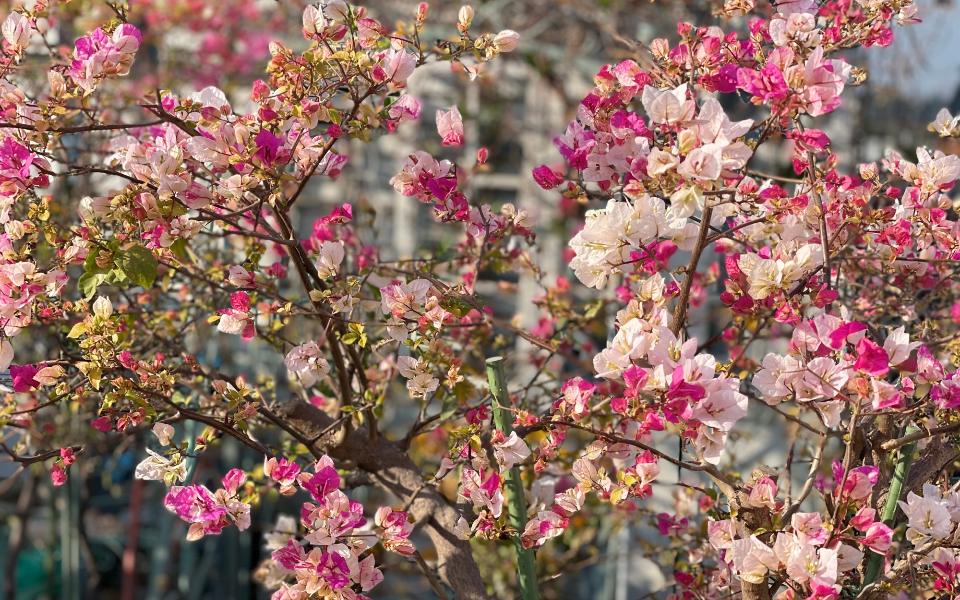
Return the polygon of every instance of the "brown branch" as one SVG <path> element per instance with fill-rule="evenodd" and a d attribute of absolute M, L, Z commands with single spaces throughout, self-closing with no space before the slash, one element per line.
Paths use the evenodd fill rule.
<path fill-rule="evenodd" d="M 855 600 L 877 599 L 886 597 L 886 593 L 882 587 L 893 582 L 902 577 L 910 567 L 910 562 L 905 558 L 900 561 L 896 566 L 888 571 L 875 582 L 864 587 L 858 594 Z M 915 557 L 923 557 L 930 553 L 939 546 L 945 544 L 952 536 L 944 540 L 935 540 L 928 542 L 922 546 L 913 550 L 911 554 Z"/>
<path fill-rule="evenodd" d="M 70 134 L 97 131 L 105 131 L 120 130 L 147 127 L 155 125 L 162 124 L 163 120 L 150 121 L 152 122 L 129 124 L 123 124 L 123 123 L 106 125 L 102 124 L 56 128 L 48 128 L 40 130 L 35 126 L 26 124 L 6 123 L 0 123 L 0 129 L 8 128 L 32 131 L 39 131 L 42 133 L 65 134 Z"/>
<path fill-rule="evenodd" d="M 921 430 L 901 438 L 885 442 L 880 446 L 882 450 L 889 451 L 899 448 L 912 442 L 942 434 L 960 430 L 960 422 L 925 430 Z"/>
<path fill-rule="evenodd" d="M 814 455 L 810 468 L 808 476 L 800 493 L 797 498 L 783 514 L 782 522 L 788 523 L 792 515 L 797 512 L 803 502 L 813 489 L 817 473 L 821 463 L 826 445 L 830 437 L 823 436 Z"/>
<path fill-rule="evenodd" d="M 824 261 L 823 265 L 824 267 L 827 289 L 832 289 L 831 278 L 832 280 L 832 274 L 830 252 L 830 239 L 827 232 L 826 217 L 824 205 L 822 197 L 816 187 L 816 159 L 814 154 L 811 150 L 808 154 L 808 165 L 807 174 L 809 178 L 809 184 L 813 195 L 819 221 L 819 231 Z M 798 118 L 795 123 L 798 130 L 803 133 L 804 129 Z M 829 306 L 827 310 L 829 313 Z"/>
<path fill-rule="evenodd" d="M 685 321 L 688 308 L 688 304 L 694 277 L 700 257 L 706 245 L 707 235 L 712 214 L 712 207 L 707 206 L 702 213 L 701 224 L 696 244 L 689 264 L 686 268 L 682 288 L 673 317 L 673 323 L 670 330 L 678 337 Z"/>
<path fill-rule="evenodd" d="M 413 556 L 422 571 L 427 579 L 431 587 L 440 599 L 441 600 L 449 600 L 449 599 L 433 572 L 426 563 L 419 551 L 415 550 Z"/>
<path fill-rule="evenodd" d="M 806 182 L 804 180 L 771 174 L 762 172 L 752 169 L 747 171 L 747 175 L 754 175 L 762 178 L 788 183 L 802 184 Z"/>
<path fill-rule="evenodd" d="M 230 436 L 266 457 L 274 457 L 273 453 L 267 448 L 229 425 L 215 418 L 201 414 L 180 406 L 171 401 L 167 400 L 165 401 L 176 409 L 185 418 L 199 422 L 209 426 Z"/>
<path fill-rule="evenodd" d="M 48 451 L 34 456 L 21 456 L 17 454 L 4 444 L 0 443 L 0 447 L 10 456 L 13 462 L 17 462 L 26 467 L 38 462 L 42 462 L 51 458 L 60 456 L 60 449 Z M 83 451 L 83 446 L 73 446 L 71 448 L 76 455 Z"/>
<path fill-rule="evenodd" d="M 309 449 L 315 440 L 313 442 L 307 438 L 295 428 L 291 426 L 275 414 L 266 405 L 262 404 L 258 407 L 258 412 L 265 418 L 272 423 L 285 431 L 304 446 Z"/>
<path fill-rule="evenodd" d="M 569 421 L 551 421 L 551 425 L 560 425 L 584 431 L 614 443 L 621 443 L 642 449 L 681 468 L 696 472 L 704 472 L 717 481 L 720 486 L 733 490 L 737 488 L 736 484 L 727 478 L 713 465 L 704 461 L 698 464 L 676 459 L 644 443 L 615 435 L 604 431 Z"/>

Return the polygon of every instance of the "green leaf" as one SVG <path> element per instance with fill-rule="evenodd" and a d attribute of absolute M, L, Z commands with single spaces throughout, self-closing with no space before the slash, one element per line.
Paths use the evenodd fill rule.
<path fill-rule="evenodd" d="M 138 406 L 145 408 L 149 406 L 149 403 L 143 398 L 139 396 L 131 394 L 126 397 Z"/>
<path fill-rule="evenodd" d="M 187 247 L 186 240 L 182 238 L 178 238 L 171 246 L 171 250 L 177 258 L 184 261 L 187 257 Z"/>
<path fill-rule="evenodd" d="M 440 419 L 445 420 L 453 415 L 459 407 L 459 403 L 456 397 L 452 394 L 446 394 L 442 401 Z"/>
<path fill-rule="evenodd" d="M 457 296 L 449 295 L 442 298 L 439 303 L 442 308 L 450 312 L 458 317 L 463 317 L 474 308 L 471 304 Z"/>
<path fill-rule="evenodd" d="M 594 318 L 598 313 L 605 303 L 602 301 L 597 301 L 590 304 L 584 314 L 584 318 L 590 319 Z"/>
<path fill-rule="evenodd" d="M 100 273 L 84 273 L 78 280 L 78 288 L 84 299 L 89 300 L 96 294 L 97 286 L 101 284 L 106 278 L 108 274 Z"/>
<path fill-rule="evenodd" d="M 88 253 L 84 263 L 84 269 L 87 274 L 105 274 L 109 272 L 111 268 L 104 268 L 99 266 L 96 262 L 99 252 L 94 249 Z"/>
<path fill-rule="evenodd" d="M 157 276 L 158 264 L 157 260 L 151 251 L 141 246 L 134 246 L 130 250 L 117 254 L 116 262 L 125 275 L 135 284 L 148 289 L 152 286 Z"/>
<path fill-rule="evenodd" d="M 94 367 L 86 373 L 89 380 L 93 387 L 99 391 L 102 377 L 102 371 L 100 367 Z"/>
<path fill-rule="evenodd" d="M 432 257 L 432 260 L 437 263 L 446 263 L 462 256 L 462 253 L 456 248 L 447 248 L 439 252 Z"/>

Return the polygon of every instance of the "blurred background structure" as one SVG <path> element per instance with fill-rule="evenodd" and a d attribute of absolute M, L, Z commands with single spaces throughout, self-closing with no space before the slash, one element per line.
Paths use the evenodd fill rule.
<path fill-rule="evenodd" d="M 658 37 L 675 38 L 678 20 L 700 25 L 719 24 L 704 0 L 474 0 L 475 24 L 485 30 L 515 29 L 522 35 L 519 50 L 500 59 L 475 82 L 441 64 L 416 73 L 409 87 L 424 102 L 420 121 L 401 125 L 401 134 L 369 144 L 355 142 L 346 153 L 351 157 L 339 180 L 318 182 L 297 206 L 301 235 L 334 205 L 349 202 L 364 219 L 377 215 L 372 233 L 384 259 L 412 257 L 420 248 L 439 249 L 450 243 L 434 226 L 431 207 L 398 195 L 388 182 L 410 150 L 423 149 L 443 157 L 432 114 L 456 104 L 464 116 L 466 144 L 460 157 L 474 156 L 480 147 L 489 149 L 489 166 L 469 179 L 468 198 L 496 205 L 509 202 L 538 216 L 538 244 L 547 280 L 568 276 L 564 247 L 571 234 L 565 216 L 582 214 L 582 207 L 564 205 L 558 193 L 543 191 L 529 175 L 535 166 L 560 162 L 551 140 L 565 129 L 601 66 L 636 56 L 635 42 L 646 44 Z M 252 579 L 263 555 L 262 538 L 283 514 L 297 515 L 300 504 L 278 496 L 266 498 L 253 512 L 253 527 L 241 533 L 235 529 L 194 542 L 185 542 L 186 526 L 161 506 L 165 487 L 132 479 L 135 466 L 145 455 L 146 436 L 117 436 L 111 445 L 85 454 L 74 466 L 67 484 L 54 489 L 42 464 L 17 472 L 13 463 L 0 463 L 0 600 L 242 600 L 269 597 Z M 949 0 L 919 2 L 922 25 L 897 30 L 893 47 L 849 54 L 847 60 L 870 70 L 865 84 L 846 90 L 844 107 L 831 114 L 825 130 L 838 148 L 849 149 L 842 168 L 853 169 L 858 162 L 879 160 L 888 147 L 914 158 L 916 146 L 943 144 L 925 129 L 942 106 L 960 114 L 960 40 L 951 24 L 960 24 L 960 7 Z M 132 0 L 129 18 L 143 30 L 152 51 L 142 52 L 131 78 L 151 78 L 156 87 L 187 94 L 213 84 L 225 90 L 235 109 L 243 112 L 252 82 L 262 76 L 271 38 L 293 45 L 303 42 L 299 32 L 303 2 L 264 0 Z M 672 558 L 652 543 L 649 527 L 625 517 L 596 523 L 591 539 L 549 557 L 566 565 L 562 575 L 543 584 L 544 599 L 633 600 L 670 592 Z M 251 378 L 269 374 L 282 382 L 286 373 L 277 355 L 253 343 L 241 346 L 233 336 L 216 336 L 198 341 L 200 358 Z M 531 299 L 540 292 L 531 278 L 507 279 L 483 273 L 475 289 L 493 302 L 496 314 L 530 328 L 540 317 Z M 226 439 L 216 452 L 205 452 L 196 467 L 195 482 L 202 483 L 236 467 L 253 471 L 260 460 L 238 444 Z M 766 427 L 762 408 L 740 426 L 754 433 L 736 444 L 734 454 L 746 461 L 787 452 L 779 432 Z M 435 597 L 408 565 L 394 558 L 385 568 L 387 581 L 373 592 L 375 598 Z M 416 1 L 368 0 L 363 3 L 374 17 L 386 23 L 414 14 Z M 449 31 L 432 30 L 433 37 L 451 36 L 461 2 L 431 1 L 431 24 L 450 23 Z M 790 149 L 758 155 L 758 170 L 790 176 Z M 703 340 L 719 332 L 718 306 L 698 307 Z M 653 503 L 675 513 L 677 500 L 659 485 Z M 511 559 L 490 547 L 479 555 L 485 568 Z M 87 30 L 87 22 L 60 23 L 63 40 Z M 497 591 L 508 589 L 498 575 L 490 580 Z M 598 336 L 609 325 L 598 315 Z M 69 423 L 68 412 L 49 417 Z M 749 352 L 761 355 L 767 350 L 756 344 Z M 363 502 L 362 488 L 352 494 Z"/>

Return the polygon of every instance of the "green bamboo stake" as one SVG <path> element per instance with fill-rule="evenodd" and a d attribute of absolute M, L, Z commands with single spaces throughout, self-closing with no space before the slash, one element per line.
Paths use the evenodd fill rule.
<path fill-rule="evenodd" d="M 900 451 L 881 519 L 883 523 L 893 529 L 895 524 L 894 520 L 903 486 L 907 479 L 917 445 L 917 440 L 903 446 Z M 873 551 L 867 566 L 864 579 L 864 588 L 876 581 L 885 557 Z M 908 426 L 904 435 L 909 435 L 919 430 L 913 426 Z"/>
<path fill-rule="evenodd" d="M 532 549 L 523 547 L 520 534 L 525 530 L 527 520 L 524 493 L 519 466 L 514 465 L 504 476 L 505 488 L 507 492 L 509 523 L 518 533 L 514 538 L 517 553 L 518 575 L 523 600 L 539 600 L 534 553 Z M 493 400 L 493 416 L 496 427 L 508 437 L 512 431 L 512 418 L 504 368 L 504 361 L 502 357 L 494 357 L 487 360 L 487 376 Z"/>

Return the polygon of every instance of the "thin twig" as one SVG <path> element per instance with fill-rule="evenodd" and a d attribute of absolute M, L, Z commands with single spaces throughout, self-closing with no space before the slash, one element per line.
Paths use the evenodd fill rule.
<path fill-rule="evenodd" d="M 799 510 L 801 504 L 805 500 L 812 490 L 815 482 L 817 472 L 821 464 L 825 448 L 827 443 L 830 438 L 827 436 L 823 436 L 814 455 L 810 468 L 808 476 L 801 491 L 796 500 L 785 512 L 782 519 L 784 523 L 788 522 L 791 516 Z"/>
<path fill-rule="evenodd" d="M 945 433 L 953 432 L 960 429 L 960 422 L 951 424 L 926 430 L 921 430 L 898 439 L 887 441 L 881 445 L 881 449 L 888 451 L 896 449 L 913 442 Z"/>
<path fill-rule="evenodd" d="M 682 288 L 673 317 L 674 322 L 671 329 L 675 336 L 679 336 L 686 318 L 689 298 L 691 292 L 693 281 L 701 255 L 706 245 L 707 235 L 712 214 L 712 207 L 706 206 L 702 214 L 701 224 L 696 245 L 689 264 L 686 269 Z"/>
<path fill-rule="evenodd" d="M 433 572 L 425 562 L 419 551 L 415 550 L 413 556 L 415 560 L 424 574 L 433 590 L 441 600 L 449 600 L 449 598 L 437 579 Z"/>

